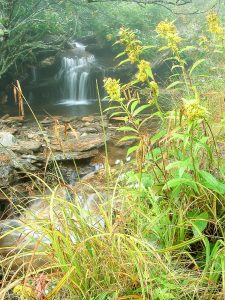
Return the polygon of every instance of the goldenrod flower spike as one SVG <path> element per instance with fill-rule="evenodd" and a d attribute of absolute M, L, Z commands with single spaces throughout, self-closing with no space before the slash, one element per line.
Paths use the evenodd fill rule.
<path fill-rule="evenodd" d="M 119 101 L 121 98 L 121 90 L 119 82 L 119 80 L 114 79 L 110 78 L 106 78 L 104 81 L 104 86 L 111 100 Z"/>
<path fill-rule="evenodd" d="M 142 59 L 138 65 L 138 70 L 139 70 L 137 74 L 137 79 L 142 82 L 144 82 L 150 77 L 148 76 L 152 74 L 152 73 L 150 65 L 147 61 L 143 60 Z"/>
<path fill-rule="evenodd" d="M 167 39 L 168 45 L 168 47 L 172 49 L 173 52 L 176 52 L 178 49 L 178 45 L 182 40 L 182 38 L 178 35 L 176 27 L 173 23 L 164 21 L 162 21 L 157 25 L 156 30 L 156 32 L 162 37 L 166 39 Z"/>
<path fill-rule="evenodd" d="M 218 15 L 214 12 L 210 12 L 207 16 L 206 18 L 208 23 L 208 28 L 210 32 L 215 34 L 218 35 L 223 34 L 224 31 L 221 25 L 220 24 L 220 20 Z"/>

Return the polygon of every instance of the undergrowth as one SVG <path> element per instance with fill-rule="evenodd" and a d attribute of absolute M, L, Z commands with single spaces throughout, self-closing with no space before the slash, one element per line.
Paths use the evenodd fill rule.
<path fill-rule="evenodd" d="M 121 141 L 130 141 L 134 143 L 128 150 L 128 155 L 133 157 L 130 163 L 113 172 L 107 167 L 105 193 L 99 192 L 98 187 L 88 186 L 96 195 L 96 200 L 89 206 L 85 205 L 86 198 L 77 194 L 68 201 L 58 194 L 59 187 L 48 187 L 50 194 L 44 197 L 45 207 L 39 212 L 25 211 L 25 222 L 18 227 L 4 232 L 2 239 L 14 232 L 27 233 L 21 241 L 11 249 L 0 249 L 6 253 L 2 258 L 3 274 L 1 292 L 1 299 L 13 299 L 16 295 L 22 299 L 91 299 L 95 300 L 116 299 L 151 299 L 155 300 L 176 299 L 224 299 L 225 287 L 225 234 L 224 230 L 225 218 L 224 210 L 225 202 L 225 169 L 223 153 L 224 141 L 214 134 L 213 125 L 213 117 L 203 96 L 199 79 L 204 77 L 197 69 L 208 60 L 206 56 L 190 63 L 185 62 L 185 54 L 190 51 L 197 51 L 193 45 L 182 47 L 184 39 L 180 37 L 174 24 L 162 21 L 156 28 L 159 38 L 166 42 L 158 51 L 170 51 L 171 56 L 166 59 L 173 61 L 172 72 L 167 90 L 177 90 L 180 100 L 172 110 L 166 112 L 161 108 L 159 100 L 161 90 L 156 81 L 149 62 L 140 58 L 144 50 L 150 48 L 142 45 L 133 32 L 125 28 L 120 29 L 118 43 L 124 46 L 124 51 L 120 56 L 125 58 L 121 63 L 137 64 L 137 75 L 128 84 L 122 85 L 119 80 L 109 78 L 105 79 L 105 87 L 110 99 L 110 106 L 107 110 L 113 118 L 123 123 L 119 129 L 124 135 Z M 217 56 L 224 58 L 224 30 L 215 12 L 208 15 L 208 34 Z M 153 131 L 149 131 L 148 124 L 152 120 L 156 121 L 157 128 Z M 219 123 L 221 133 L 224 129 L 224 118 Z M 143 89 L 147 90 L 147 96 L 142 94 Z M 68 192 L 72 189 L 63 186 Z"/>

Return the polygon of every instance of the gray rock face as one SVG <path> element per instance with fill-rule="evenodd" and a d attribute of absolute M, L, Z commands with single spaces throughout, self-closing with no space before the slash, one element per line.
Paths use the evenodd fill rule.
<path fill-rule="evenodd" d="M 12 150 L 21 154 L 27 154 L 39 151 L 42 145 L 42 144 L 36 141 L 19 141 L 19 142 L 11 147 Z"/>
<path fill-rule="evenodd" d="M 16 143 L 16 139 L 11 133 L 7 132 L 0 132 L 0 146 L 7 147 L 9 147 L 15 144 Z"/>
<path fill-rule="evenodd" d="M 15 181 L 17 178 L 16 173 L 14 169 L 12 157 L 12 151 L 8 150 L 3 147 L 0 147 L 0 188 L 8 186 L 15 182 Z"/>
<path fill-rule="evenodd" d="M 1 165 L 0 168 L 0 186 L 1 188 L 9 186 L 15 182 L 17 178 L 16 173 L 12 166 L 8 165 Z"/>
<path fill-rule="evenodd" d="M 54 154 L 50 160 L 51 161 L 55 161 L 53 160 L 60 161 L 65 161 L 78 160 L 90 158 L 96 156 L 98 154 L 98 150 L 97 149 L 93 149 L 93 150 L 82 152 L 72 152 L 58 153 L 54 153 Z"/>

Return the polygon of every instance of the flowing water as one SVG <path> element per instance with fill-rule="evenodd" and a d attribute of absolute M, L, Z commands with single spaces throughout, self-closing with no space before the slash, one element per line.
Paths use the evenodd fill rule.
<path fill-rule="evenodd" d="M 85 46 L 79 43 L 75 43 L 75 48 L 72 56 L 66 56 L 62 57 L 61 67 L 57 75 L 56 74 L 56 78 L 62 85 L 62 89 L 63 99 L 58 104 L 68 105 L 87 104 L 91 97 L 90 73 L 93 66 L 95 62 L 95 57 L 87 52 L 85 50 Z"/>
<path fill-rule="evenodd" d="M 99 114 L 99 106 L 96 93 L 96 79 L 102 86 L 101 68 L 96 60 L 95 56 L 85 50 L 86 46 L 76 42 L 71 43 L 72 49 L 65 50 L 62 54 L 57 68 L 51 76 L 45 70 L 40 69 L 35 66 L 30 66 L 30 78 L 27 87 L 22 84 L 21 85 L 25 95 L 26 99 L 37 117 L 41 117 L 47 114 L 46 112 L 52 115 L 73 116 Z M 0 107 L 0 115 L 8 114 L 13 115 L 18 115 L 18 107 L 14 104 L 13 95 L 11 92 L 10 101 Z M 25 113 L 27 117 L 32 114 L 29 109 L 25 107 Z M 103 103 L 103 107 L 107 107 L 107 103 Z M 100 73 L 100 78 L 98 77 Z"/>

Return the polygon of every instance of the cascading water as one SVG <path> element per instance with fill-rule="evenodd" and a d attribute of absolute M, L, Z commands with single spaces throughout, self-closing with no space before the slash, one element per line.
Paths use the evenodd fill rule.
<path fill-rule="evenodd" d="M 62 60 L 61 68 L 56 78 L 62 83 L 62 88 L 63 98 L 68 100 L 83 101 L 87 100 L 89 95 L 89 83 L 91 67 L 95 60 L 95 57 L 85 51 L 85 46 L 78 43 L 74 43 L 73 46 L 75 47 L 69 57 L 65 55 Z"/>

